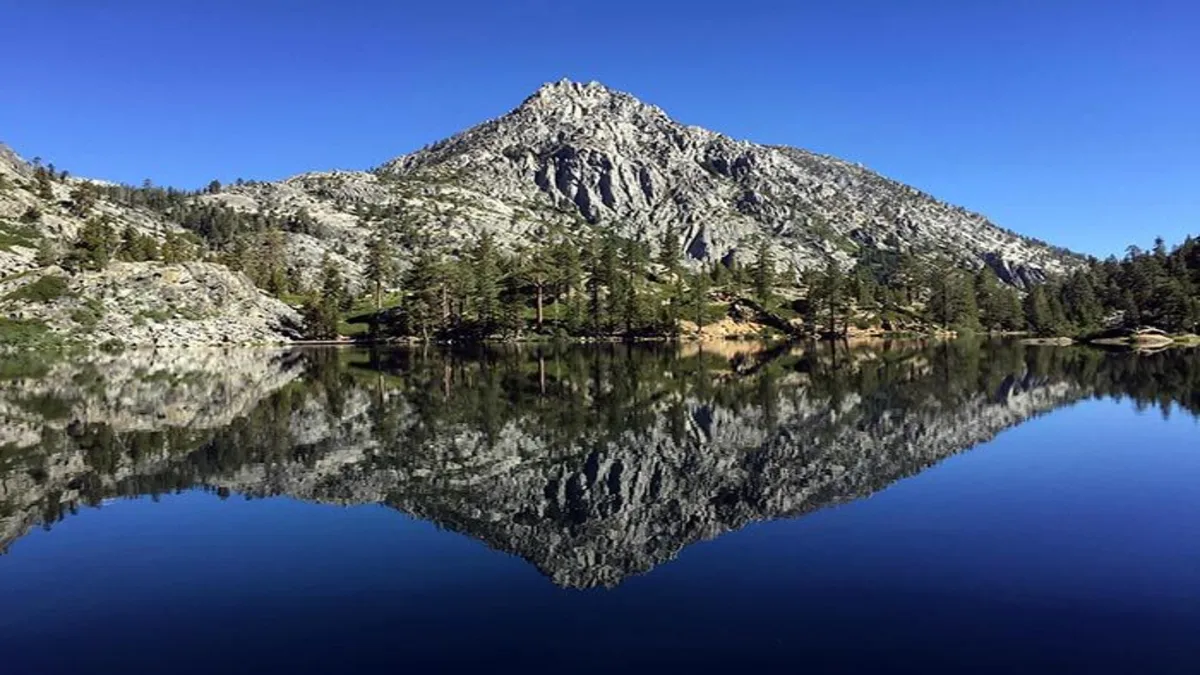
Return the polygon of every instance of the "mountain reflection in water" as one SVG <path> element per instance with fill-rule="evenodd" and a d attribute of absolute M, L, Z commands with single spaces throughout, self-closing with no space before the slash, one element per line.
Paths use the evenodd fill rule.
<path fill-rule="evenodd" d="M 322 503 L 386 505 L 522 557 L 561 587 L 615 586 L 674 557 L 685 547 L 757 521 L 791 517 L 869 495 L 1036 416 L 1088 397 L 1130 397 L 1141 406 L 1195 414 L 1200 408 L 1200 360 L 1194 350 L 1137 355 L 1082 349 L 960 342 L 869 348 L 727 345 L 647 346 L 527 346 L 451 351 L 428 348 L 157 351 L 95 356 L 86 360 L 9 363 L 0 378 L 0 547 L 6 548 L 35 526 L 50 528 L 78 510 L 115 498 L 162 494 L 193 488 L 254 498 L 281 495 Z"/>

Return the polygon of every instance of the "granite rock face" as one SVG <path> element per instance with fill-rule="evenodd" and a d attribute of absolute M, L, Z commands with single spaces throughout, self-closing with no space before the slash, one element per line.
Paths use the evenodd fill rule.
<path fill-rule="evenodd" d="M 0 308 L 7 318 L 43 324 L 68 340 L 100 345 L 114 341 L 127 345 L 190 346 L 287 342 L 302 337 L 303 320 L 297 311 L 258 288 L 245 276 L 215 263 L 193 262 L 169 265 L 155 262 L 116 262 L 101 270 L 68 275 L 58 268 L 41 269 L 0 284 Z M 63 290 L 54 298 L 24 298 L 23 289 L 48 279 L 62 279 Z"/>
<path fill-rule="evenodd" d="M 564 81 L 545 85 L 509 113 L 368 171 L 343 170 L 308 173 L 277 182 L 244 182 L 187 197 L 194 203 L 223 204 L 241 211 L 283 216 L 306 215 L 304 231 L 287 231 L 284 238 L 290 272 L 307 283 L 314 282 L 326 255 L 343 271 L 352 290 L 363 291 L 367 240 L 381 221 L 395 232 L 397 261 L 402 269 L 417 251 L 430 247 L 454 254 L 473 244 L 483 232 L 492 233 L 501 247 L 515 252 L 559 232 L 582 242 L 598 231 L 613 230 L 658 247 L 671 234 L 686 262 L 695 265 L 745 258 L 761 240 L 771 248 L 780 271 L 789 275 L 833 261 L 848 267 L 862 251 L 878 250 L 909 253 L 923 259 L 948 258 L 968 270 L 990 265 L 1004 281 L 1021 289 L 1082 264 L 1078 256 L 998 227 L 986 218 L 846 161 L 790 147 L 761 145 L 676 122 L 661 109 L 601 84 Z M 181 226 L 162 214 L 100 200 L 84 215 L 71 209 L 71 191 L 83 178 L 55 180 L 50 199 L 37 191 L 31 165 L 0 145 L 0 278 L 34 268 L 37 249 L 43 239 L 64 250 L 88 217 L 101 216 L 160 240 Z M 21 222 L 30 209 L 42 212 L 36 223 Z"/>
<path fill-rule="evenodd" d="M 81 271 L 74 274 L 37 260 L 39 249 L 49 248 L 61 258 L 89 219 L 106 219 L 118 235 L 130 230 L 160 242 L 170 233 L 184 233 L 181 227 L 158 212 L 116 204 L 100 193 L 88 209 L 73 204 L 74 191 L 88 180 L 70 177 L 54 179 L 44 189 L 37 184 L 33 167 L 0 143 L 0 318 L 44 327 L 68 341 L 97 345 L 115 341 L 128 345 L 197 345 L 281 342 L 300 337 L 301 319 L 296 310 L 257 289 L 245 275 L 208 261 L 176 264 L 115 262 L 98 271 Z"/>
<path fill-rule="evenodd" d="M 990 264 L 1005 282 L 1022 288 L 1080 264 L 1076 256 L 998 227 L 985 218 L 849 162 L 795 148 L 760 145 L 674 121 L 660 109 L 598 84 L 563 81 L 545 85 L 513 111 L 414 153 L 391 160 L 371 172 L 344 171 L 307 174 L 280 182 L 230 188 L 224 193 L 204 197 L 245 209 L 284 212 L 304 209 L 322 224 L 324 247 L 345 258 L 354 276 L 367 234 L 356 214 L 365 207 L 394 208 L 423 241 L 455 249 L 487 230 L 503 245 L 515 249 L 538 240 L 552 228 L 582 236 L 596 228 L 611 228 L 657 245 L 668 231 L 674 235 L 687 259 L 704 263 L 738 257 L 762 237 L 772 245 L 781 270 L 803 270 L 833 260 L 848 266 L 861 248 L 876 248 L 909 252 L 922 257 L 946 256 L 968 269 Z M 293 247 L 301 253 L 316 242 L 296 242 Z"/>

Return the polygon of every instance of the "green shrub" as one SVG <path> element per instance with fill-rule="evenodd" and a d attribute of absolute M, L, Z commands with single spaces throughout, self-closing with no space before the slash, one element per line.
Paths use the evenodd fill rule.
<path fill-rule="evenodd" d="M 67 291 L 67 279 L 54 275 L 46 275 L 13 291 L 4 296 L 3 300 L 20 300 L 38 303 L 46 303 L 51 302 L 63 296 Z"/>
<path fill-rule="evenodd" d="M 100 322 L 101 315 L 89 307 L 84 307 L 73 310 L 70 315 L 71 320 L 87 330 L 93 329 Z"/>
<path fill-rule="evenodd" d="M 21 348 L 53 348 L 61 345 L 61 338 L 53 333 L 43 322 L 32 320 L 19 320 L 0 317 L 0 347 Z"/>
<path fill-rule="evenodd" d="M 0 380 L 22 379 L 43 377 L 49 372 L 52 361 L 43 354 L 19 353 L 17 354 L 3 354 L 0 358 Z"/>
<path fill-rule="evenodd" d="M 11 251 L 13 247 L 37 248 L 40 237 L 37 231 L 29 226 L 0 221 L 0 250 Z"/>

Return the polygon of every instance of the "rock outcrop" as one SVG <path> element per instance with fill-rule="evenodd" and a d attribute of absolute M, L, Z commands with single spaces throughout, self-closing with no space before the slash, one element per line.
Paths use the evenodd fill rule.
<path fill-rule="evenodd" d="M 88 220 L 105 220 L 117 236 L 132 235 L 161 243 L 170 234 L 186 236 L 182 226 L 149 209 L 128 207 L 107 200 L 101 191 L 89 191 L 88 204 L 77 203 L 78 189 L 91 181 L 55 174 L 54 180 L 39 181 L 34 167 L 0 144 L 0 318 L 56 336 L 63 341 L 92 344 L 169 345 L 251 344 L 287 341 L 301 336 L 301 319 L 294 309 L 257 289 L 244 275 L 212 261 L 169 264 L 153 262 L 115 262 L 98 271 L 82 271 L 72 274 L 38 259 L 39 250 L 48 250 L 58 259 L 68 250 Z M 10 341 L 0 334 L 0 348 Z"/>
<path fill-rule="evenodd" d="M 0 279 L 37 267 L 37 251 L 43 243 L 60 252 L 66 249 L 87 220 L 94 218 L 106 218 L 116 225 L 120 232 L 127 227 L 140 234 L 161 242 L 169 232 L 184 233 L 184 228 L 162 215 L 147 209 L 122 206 L 98 196 L 89 208 L 76 207 L 72 198 L 76 187 L 100 181 L 68 176 L 48 182 L 43 189 L 36 180 L 33 166 L 0 142 Z"/>
<path fill-rule="evenodd" d="M 218 264 L 195 262 L 170 265 L 155 262 L 133 263 L 113 263 L 103 270 L 67 275 L 57 268 L 38 270 L 0 283 L 0 309 L 8 319 L 44 325 L 65 340 L 94 344 L 119 343 L 125 345 L 190 346 L 284 342 L 302 337 L 302 319 L 294 309 L 254 286 L 245 276 Z"/>

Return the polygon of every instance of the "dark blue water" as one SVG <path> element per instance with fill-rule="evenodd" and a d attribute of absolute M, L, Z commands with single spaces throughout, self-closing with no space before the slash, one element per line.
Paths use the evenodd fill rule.
<path fill-rule="evenodd" d="M 1187 407 L 1191 392 L 1161 383 L 1152 408 L 1141 383 L 1124 395 L 1111 389 L 1132 368 L 1189 367 L 1189 361 L 1127 355 L 1080 356 L 1109 368 L 1031 372 L 1034 354 L 984 354 L 982 360 L 1025 375 L 1018 394 L 985 365 L 966 375 L 950 365 L 868 386 L 840 369 L 821 375 L 786 364 L 770 386 L 755 383 L 744 398 L 720 396 L 736 387 L 709 371 L 710 393 L 635 386 L 635 405 L 663 417 L 663 399 L 708 396 L 710 412 L 688 418 L 725 420 L 668 443 L 625 415 L 616 440 L 578 440 L 590 427 L 571 427 L 555 437 L 609 453 L 694 453 L 679 471 L 718 483 L 750 466 L 773 466 L 771 452 L 815 471 L 779 494 L 793 495 L 833 472 L 882 482 L 859 495 L 859 478 L 834 483 L 797 513 L 752 519 L 709 537 L 682 536 L 678 549 L 648 568 L 600 574 L 566 552 L 538 552 L 552 532 L 576 533 L 575 551 L 642 552 L 683 531 L 634 510 L 632 488 L 619 504 L 591 496 L 556 516 L 551 497 L 532 515 L 509 516 L 505 489 L 524 480 L 515 465 L 571 464 L 525 438 L 507 462 L 463 476 L 462 464 L 441 460 L 444 472 L 464 481 L 392 484 L 381 505 L 345 495 L 348 488 L 418 463 L 394 447 L 344 456 L 352 434 L 335 435 L 341 448 L 309 443 L 289 454 L 216 461 L 212 438 L 183 453 L 195 476 L 176 469 L 177 488 L 99 486 L 111 494 L 96 508 L 83 505 L 14 539 L 0 562 L 0 667 L 5 673 L 112 672 L 437 672 L 483 668 L 579 671 L 884 672 L 1199 672 L 1200 663 L 1200 425 Z M 773 470 L 708 494 L 658 492 L 657 500 L 677 500 L 687 521 L 688 504 L 739 504 L 769 515 Z M 918 457 L 954 430 L 979 423 L 989 438 L 900 476 L 870 466 L 872 452 Z M 541 378 L 535 370 L 517 368 L 498 380 L 510 432 L 540 400 L 511 393 Z M 263 467 L 325 475 L 323 487 L 243 496 L 231 483 L 251 494 L 268 479 L 246 473 Z M 430 416 L 426 446 L 480 424 L 477 417 L 403 407 L 402 416 Z M 819 443 L 882 437 L 907 427 L 914 448 L 829 448 Z M 264 420 L 243 430 L 239 442 L 275 443 L 282 428 Z M 427 397 L 427 387 L 404 388 L 419 366 L 388 369 L 392 390 Z M 377 395 L 369 377 L 338 387 L 347 400 L 337 419 L 354 419 L 354 386 Z M 65 462 L 72 452 L 45 432 L 41 459 Z M 476 395 L 492 385 L 476 371 L 463 372 L 461 387 Z M 29 457 L 8 448 L 10 491 Z M 117 476 L 124 472 L 92 448 L 82 452 Z M 992 428 L 998 410 L 1018 410 L 1019 421 Z M 511 534 L 524 517 L 539 536 L 528 541 Z M 330 377 L 305 361 L 298 382 Z M 947 398 L 945 375 L 973 382 Z M 625 459 L 618 480 L 636 484 L 633 463 Z M 399 396 L 376 398 L 378 408 L 402 408 Z M 845 378 L 849 389 L 823 396 L 835 387 L 820 378 Z M 722 452 L 745 465 L 704 463 Z M 595 361 L 585 359 L 582 378 L 596 382 Z M 458 439 L 460 461 L 480 446 Z M 290 427 L 300 425 L 297 402 L 286 411 Z M 606 490 L 603 467 L 589 494 Z M 829 422 L 830 410 L 855 419 Z M 599 535 L 587 528 L 620 522 Z M 1026 398 L 1046 397 L 1034 412 Z M 636 373 L 663 365 L 639 362 Z M 484 446 L 503 446 L 503 432 Z"/>

